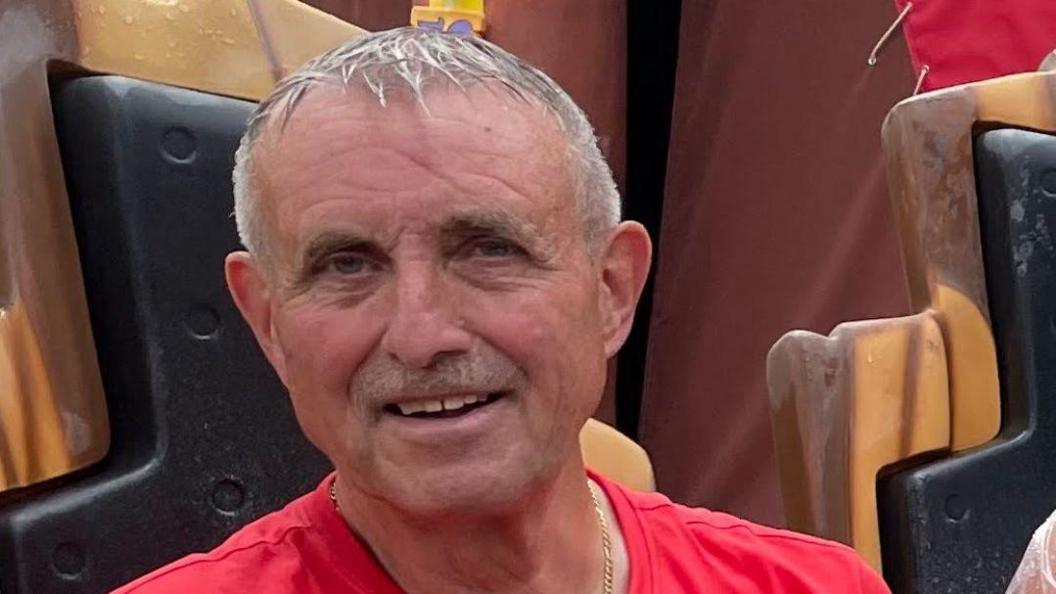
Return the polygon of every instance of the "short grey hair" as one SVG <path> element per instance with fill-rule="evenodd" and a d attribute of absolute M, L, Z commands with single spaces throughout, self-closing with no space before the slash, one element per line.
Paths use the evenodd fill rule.
<path fill-rule="evenodd" d="M 368 89 L 385 107 L 390 84 L 396 90 L 407 90 L 428 114 L 424 93 L 432 82 L 446 82 L 463 89 L 476 84 L 491 83 L 516 100 L 538 103 L 555 116 L 558 124 L 568 138 L 577 207 L 582 218 L 588 246 L 594 247 L 601 235 L 616 225 L 620 219 L 621 201 L 612 173 L 599 147 L 593 129 L 584 113 L 567 94 L 547 75 L 497 46 L 484 40 L 408 27 L 360 36 L 311 60 L 278 83 L 272 93 L 260 103 L 252 114 L 235 156 L 233 175 L 235 220 L 241 242 L 250 253 L 266 257 L 264 231 L 252 181 L 252 148 L 267 126 L 275 122 L 281 131 L 305 93 L 319 84 Z"/>

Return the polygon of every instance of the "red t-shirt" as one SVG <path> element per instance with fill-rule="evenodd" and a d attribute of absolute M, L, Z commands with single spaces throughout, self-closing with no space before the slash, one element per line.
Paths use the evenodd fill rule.
<path fill-rule="evenodd" d="M 889 594 L 886 585 L 851 549 L 843 545 L 782 530 L 763 527 L 719 513 L 676 505 L 660 494 L 634 492 L 593 473 L 588 473 L 605 491 L 617 516 L 630 560 L 630 594 L 728 593 L 746 594 L 819 593 Z M 329 476 L 318 488 L 278 511 L 249 524 L 213 551 L 184 558 L 116 590 L 114 594 L 312 594 L 403 594 L 339 516 L 328 496 Z"/>

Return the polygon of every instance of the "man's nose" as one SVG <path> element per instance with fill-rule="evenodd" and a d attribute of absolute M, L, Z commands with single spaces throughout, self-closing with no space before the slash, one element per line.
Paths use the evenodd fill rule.
<path fill-rule="evenodd" d="M 419 368 L 428 368 L 447 356 L 465 353 L 471 348 L 472 336 L 465 328 L 459 313 L 458 298 L 442 277 L 442 273 L 425 264 L 419 264 L 397 273 L 390 320 L 380 345 L 389 355 L 408 367 Z"/>

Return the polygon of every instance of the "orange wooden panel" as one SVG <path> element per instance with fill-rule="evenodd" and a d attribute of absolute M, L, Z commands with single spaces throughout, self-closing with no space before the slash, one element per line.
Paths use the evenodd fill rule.
<path fill-rule="evenodd" d="M 595 419 L 589 419 L 581 431 L 580 436 L 581 449 L 586 466 L 630 488 L 642 491 L 651 491 L 655 489 L 655 482 L 651 463 L 644 449 L 615 429 Z"/>
<path fill-rule="evenodd" d="M 995 348 L 990 327 L 982 257 L 972 148 L 973 136 L 980 127 L 1017 127 L 1056 132 L 1056 71 L 1004 77 L 927 93 L 901 102 L 889 114 L 882 129 L 895 217 L 914 311 L 932 311 L 943 330 L 949 362 L 953 450 L 962 450 L 983 444 L 995 436 L 1000 427 L 1000 395 Z"/>
<path fill-rule="evenodd" d="M 846 542 L 858 550 L 875 569 L 880 570 L 880 546 L 876 498 L 876 477 L 883 467 L 920 454 L 945 449 L 950 445 L 950 413 L 943 338 L 938 324 L 929 313 L 907 317 L 840 324 L 828 337 L 804 331 L 791 332 L 780 339 L 768 354 L 767 371 L 774 433 L 787 521 L 791 528 Z"/>

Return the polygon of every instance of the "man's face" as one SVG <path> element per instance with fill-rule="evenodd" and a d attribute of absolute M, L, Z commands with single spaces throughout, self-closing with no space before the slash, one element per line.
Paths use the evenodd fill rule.
<path fill-rule="evenodd" d="M 310 91 L 283 131 L 269 130 L 255 151 L 255 171 L 271 254 L 267 280 L 268 328 L 255 328 L 268 355 L 289 390 L 298 419 L 309 438 L 332 459 L 344 482 L 361 494 L 422 512 L 482 509 L 507 503 L 537 481 L 549 479 L 569 464 L 580 464 L 577 438 L 580 427 L 596 406 L 604 385 L 606 353 L 601 272 L 589 256 L 575 200 L 566 140 L 549 114 L 482 86 L 465 93 L 436 90 L 428 97 L 429 115 L 410 99 L 390 98 L 386 109 L 367 93 L 325 88 Z"/>

